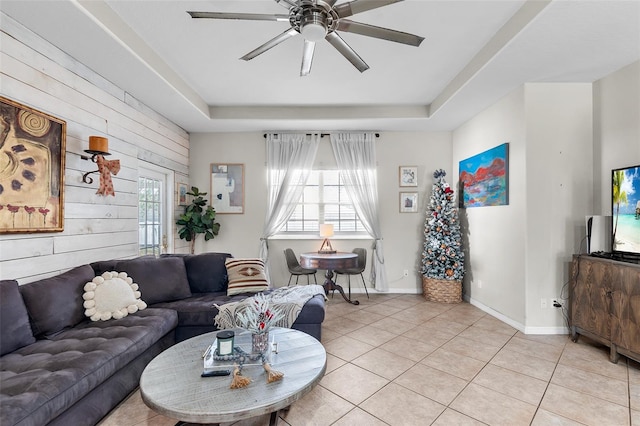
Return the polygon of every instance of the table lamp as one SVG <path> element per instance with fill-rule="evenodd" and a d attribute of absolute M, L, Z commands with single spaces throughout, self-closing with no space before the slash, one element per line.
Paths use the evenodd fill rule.
<path fill-rule="evenodd" d="M 332 224 L 320 224 L 320 236 L 325 238 L 318 253 L 325 254 L 330 254 L 337 252 L 333 249 L 329 240 L 329 236 L 330 237 L 334 235 L 333 226 Z"/>

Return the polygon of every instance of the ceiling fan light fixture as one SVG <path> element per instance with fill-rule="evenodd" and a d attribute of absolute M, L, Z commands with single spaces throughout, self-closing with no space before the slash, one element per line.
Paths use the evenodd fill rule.
<path fill-rule="evenodd" d="M 325 38 L 326 34 L 326 29 L 322 24 L 314 23 L 308 23 L 301 28 L 301 32 L 303 36 L 306 40 L 316 42 L 321 40 Z"/>
<path fill-rule="evenodd" d="M 322 14 L 314 11 L 314 12 L 302 15 L 300 23 L 300 33 L 303 35 L 304 39 L 313 42 L 317 42 L 325 38 L 327 31 L 326 21 Z"/>

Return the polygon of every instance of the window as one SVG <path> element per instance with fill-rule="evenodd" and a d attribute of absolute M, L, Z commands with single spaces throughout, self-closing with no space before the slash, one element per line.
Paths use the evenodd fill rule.
<path fill-rule="evenodd" d="M 334 224 L 334 233 L 339 234 L 362 234 L 366 232 L 351 203 L 338 170 L 313 170 L 308 179 L 302 196 L 294 212 L 280 232 L 286 234 L 310 234 L 317 235 L 319 231 L 319 223 Z"/>

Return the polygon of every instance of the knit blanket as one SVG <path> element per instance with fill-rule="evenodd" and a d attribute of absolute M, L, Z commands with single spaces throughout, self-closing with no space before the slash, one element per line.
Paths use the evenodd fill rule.
<path fill-rule="evenodd" d="M 317 285 L 308 285 L 306 286 L 284 287 L 278 288 L 265 296 L 275 309 L 282 313 L 283 317 L 275 323 L 275 326 L 289 328 L 293 325 L 304 305 L 313 297 L 318 294 L 325 296 L 324 287 Z M 221 305 L 214 305 L 218 308 L 219 312 L 214 319 L 215 323 L 219 329 L 225 329 L 241 327 L 236 321 L 237 313 L 243 312 L 250 307 L 254 300 L 254 296 L 241 301 L 228 303 Z"/>

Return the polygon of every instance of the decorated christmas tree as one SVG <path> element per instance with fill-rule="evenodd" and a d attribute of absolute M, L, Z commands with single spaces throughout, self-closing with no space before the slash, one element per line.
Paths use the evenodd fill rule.
<path fill-rule="evenodd" d="M 458 213 L 454 200 L 454 192 L 444 178 L 447 173 L 441 169 L 434 172 L 435 181 L 426 214 L 424 234 L 424 249 L 422 255 L 422 261 L 423 287 L 428 300 L 442 301 L 449 303 L 461 301 L 461 283 L 464 273 L 464 253 L 462 249 L 462 238 Z"/>

